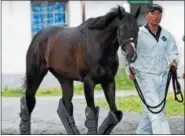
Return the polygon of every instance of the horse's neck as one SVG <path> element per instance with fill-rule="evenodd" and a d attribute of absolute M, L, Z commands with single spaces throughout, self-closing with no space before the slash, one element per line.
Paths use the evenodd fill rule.
<path fill-rule="evenodd" d="M 117 41 L 109 45 L 103 53 L 100 60 L 100 64 L 105 67 L 112 67 L 112 65 L 115 65 L 117 61 L 118 54 L 117 53 L 119 46 L 118 42 Z"/>
<path fill-rule="evenodd" d="M 117 43 L 117 39 L 115 39 L 111 44 L 107 45 L 107 46 L 104 51 L 104 55 L 108 57 L 109 56 L 115 56 L 117 53 L 119 46 L 118 41 Z"/>
<path fill-rule="evenodd" d="M 104 53 L 112 55 L 115 55 L 117 52 L 119 45 L 118 46 L 117 35 L 117 30 L 115 29 L 108 28 L 104 31 L 102 31 L 101 35 L 103 36 L 101 42 L 103 44 L 99 45 L 102 47 Z"/>

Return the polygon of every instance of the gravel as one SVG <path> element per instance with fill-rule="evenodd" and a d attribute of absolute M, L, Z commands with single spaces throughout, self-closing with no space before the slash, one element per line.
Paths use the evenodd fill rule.
<path fill-rule="evenodd" d="M 37 101 L 36 106 L 32 114 L 32 134 L 66 134 L 66 132 L 58 116 L 56 111 L 58 106 L 59 98 L 60 97 L 37 97 Z M 20 102 L 19 98 L 8 98 L 2 97 L 2 134 L 19 134 L 19 124 L 20 120 L 19 116 L 20 106 Z M 135 113 L 125 112 L 123 111 L 124 116 L 120 123 L 114 128 L 111 134 L 135 134 L 135 131 L 139 122 L 142 118 L 143 116 L 139 114 Z M 74 97 L 73 101 L 74 107 L 74 116 L 76 123 L 76 124 L 79 129 L 81 134 L 86 134 L 87 130 L 85 126 L 84 127 L 85 115 L 85 100 L 83 99 L 75 99 Z M 177 117 L 170 118 L 168 119 L 170 126 L 170 127 L 172 134 L 185 134 L 184 131 L 184 116 L 179 116 Z M 100 125 L 105 118 L 108 113 L 109 109 L 100 108 L 99 125 Z"/>

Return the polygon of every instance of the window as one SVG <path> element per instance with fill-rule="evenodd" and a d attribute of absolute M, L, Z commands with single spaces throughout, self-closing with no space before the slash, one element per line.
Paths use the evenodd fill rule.
<path fill-rule="evenodd" d="M 34 35 L 42 29 L 50 25 L 54 25 L 65 24 L 66 26 L 66 2 L 56 2 L 38 1 L 34 1 L 31 3 L 32 15 L 32 35 Z"/>

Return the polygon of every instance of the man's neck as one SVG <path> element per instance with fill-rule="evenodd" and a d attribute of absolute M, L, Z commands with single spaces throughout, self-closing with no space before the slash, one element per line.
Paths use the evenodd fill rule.
<path fill-rule="evenodd" d="M 149 30 L 148 31 L 158 42 L 160 35 L 161 31 L 161 27 L 159 24 L 157 28 L 155 27 L 151 27 L 151 29 L 148 22 L 144 27 Z M 152 33 L 152 31 L 153 31 L 153 32 Z"/>
<path fill-rule="evenodd" d="M 156 35 L 157 31 L 158 31 L 159 25 L 153 25 L 149 24 L 149 29 L 150 29 L 152 33 Z"/>

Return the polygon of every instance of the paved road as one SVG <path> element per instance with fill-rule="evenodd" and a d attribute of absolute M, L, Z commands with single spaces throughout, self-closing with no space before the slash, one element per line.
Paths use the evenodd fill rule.
<path fill-rule="evenodd" d="M 58 104 L 59 97 L 37 97 L 37 103 L 35 108 L 32 114 L 32 134 L 66 134 L 65 130 L 56 112 Z M 20 120 L 19 115 L 19 98 L 2 98 L 2 134 L 19 134 L 19 130 L 18 128 Z M 122 120 L 113 131 L 112 134 L 134 134 L 139 121 L 142 119 L 142 115 L 136 114 L 137 113 L 132 113 L 124 112 L 124 115 Z M 74 117 L 76 121 L 76 123 L 81 133 L 82 134 L 86 134 L 87 130 L 84 125 L 85 117 L 85 103 L 84 96 L 75 96 L 73 100 L 74 106 Z M 178 116 L 180 117 L 170 118 L 169 121 L 170 126 L 172 133 L 173 134 L 184 134 L 184 116 Z M 108 109 L 101 108 L 100 111 L 99 121 L 99 125 L 100 125 L 105 117 L 108 113 Z M 95 96 L 95 98 L 102 97 L 100 93 L 99 95 Z"/>

